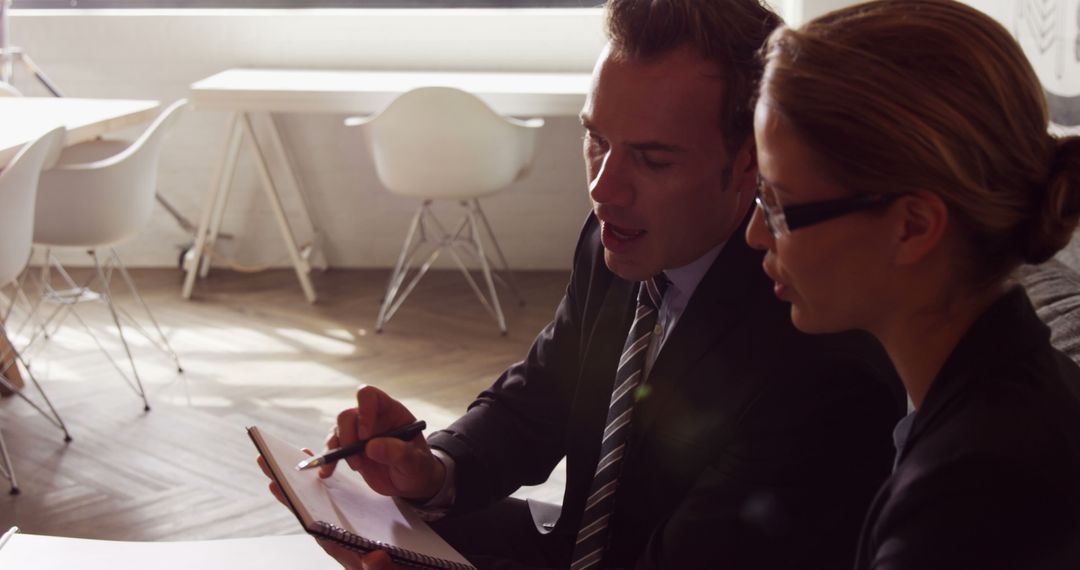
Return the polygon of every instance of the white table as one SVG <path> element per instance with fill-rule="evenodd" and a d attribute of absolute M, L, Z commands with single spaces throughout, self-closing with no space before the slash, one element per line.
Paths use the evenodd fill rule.
<path fill-rule="evenodd" d="M 310 277 L 310 260 L 317 249 L 318 230 L 303 199 L 301 209 L 314 237 L 311 247 L 299 248 L 282 206 L 278 189 L 281 181 L 274 178 L 268 157 L 283 165 L 287 180 L 303 198 L 304 194 L 273 120 L 271 113 L 340 113 L 370 114 L 382 109 L 401 93 L 421 86 L 450 86 L 474 93 L 499 113 L 517 116 L 576 116 L 581 110 L 591 79 L 588 73 L 411 72 L 230 69 L 192 84 L 190 99 L 196 109 L 231 112 L 226 139 L 215 180 L 207 194 L 193 248 L 185 257 L 186 277 L 182 292 L 183 298 L 190 298 L 196 277 L 206 275 L 210 266 L 208 252 L 218 236 L 237 156 L 244 134 L 251 141 L 263 188 L 271 205 L 302 288 L 309 303 L 317 299 Z M 257 121 L 267 135 L 268 141 L 258 141 L 255 126 Z"/>
<path fill-rule="evenodd" d="M 325 554 L 310 535 L 272 536 L 213 540 L 144 542 L 84 539 L 17 533 L 10 536 L 6 544 L 0 544 L 0 568 L 10 569 L 31 568 L 38 570 L 66 570 L 72 568 L 83 570 L 142 570 L 148 568 L 159 570 L 233 570 L 239 568 L 256 568 L 262 570 L 289 570 L 299 568 L 306 570 L 338 570 L 342 566 Z"/>
<path fill-rule="evenodd" d="M 156 101 L 132 100 L 18 97 L 1 97 L 0 102 L 0 167 L 6 165 L 22 146 L 56 127 L 63 126 L 67 129 L 65 145 L 71 145 L 91 140 L 108 132 L 149 121 L 157 115 L 161 104 Z"/>

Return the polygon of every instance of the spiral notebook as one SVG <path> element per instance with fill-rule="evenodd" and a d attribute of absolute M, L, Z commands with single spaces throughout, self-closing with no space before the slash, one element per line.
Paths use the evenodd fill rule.
<path fill-rule="evenodd" d="M 248 427 L 249 435 L 270 468 L 274 478 L 284 492 L 291 508 L 306 531 L 313 536 L 328 539 L 347 547 L 364 552 L 380 549 L 386 551 L 399 564 L 419 568 L 466 570 L 474 568 L 465 558 L 439 536 L 408 506 L 393 498 L 380 495 L 369 488 L 359 475 L 347 469 L 338 469 L 331 478 L 319 479 L 317 469 L 297 471 L 294 466 L 308 456 L 299 448 L 257 427 Z"/>

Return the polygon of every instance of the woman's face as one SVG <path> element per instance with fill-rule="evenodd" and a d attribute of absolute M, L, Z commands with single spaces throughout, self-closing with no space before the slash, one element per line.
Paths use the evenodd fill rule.
<path fill-rule="evenodd" d="M 783 232 L 777 237 L 766 225 L 765 214 L 760 206 L 756 208 L 746 234 L 748 245 L 767 251 L 763 263 L 765 272 L 774 280 L 774 292 L 781 299 L 791 303 L 791 314 L 794 325 L 803 332 L 822 333 L 855 329 L 874 330 L 874 322 L 882 317 L 889 304 L 888 226 L 880 215 L 886 205 L 841 215 Z M 787 207 L 860 195 L 856 190 L 847 190 L 830 181 L 817 163 L 817 154 L 802 142 L 792 127 L 763 97 L 755 112 L 755 131 L 761 180 L 759 196 L 774 212 Z"/>

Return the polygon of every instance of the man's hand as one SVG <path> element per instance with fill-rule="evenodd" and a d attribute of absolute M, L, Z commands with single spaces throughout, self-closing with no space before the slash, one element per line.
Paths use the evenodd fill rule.
<path fill-rule="evenodd" d="M 323 550 L 348 570 L 394 570 L 403 569 L 400 565 L 396 564 L 385 551 L 377 550 L 364 555 L 326 540 L 316 540 Z"/>
<path fill-rule="evenodd" d="M 366 554 L 362 554 L 328 541 L 316 539 L 316 541 L 324 551 L 348 570 L 397 570 L 403 568 L 394 562 L 386 552 L 377 550 Z M 270 480 L 269 489 L 276 499 L 284 505 L 289 505 L 279 485 L 275 482 L 263 457 L 259 456 L 257 462 L 260 468 Z M 314 455 L 310 449 L 303 449 L 309 456 Z"/>
<path fill-rule="evenodd" d="M 420 436 L 409 442 L 391 438 L 377 438 L 368 442 L 364 454 L 351 456 L 345 460 L 351 468 L 359 472 L 371 488 L 380 494 L 420 500 L 430 499 L 442 488 L 445 477 L 445 467 L 432 453 L 424 437 Z M 416 421 L 412 413 L 400 403 L 375 387 L 365 386 L 357 391 L 357 407 L 344 410 L 338 415 L 336 427 L 325 443 L 328 449 L 341 447 Z M 320 468 L 320 476 L 326 478 L 334 472 L 335 464 L 329 464 Z"/>
<path fill-rule="evenodd" d="M 264 458 L 260 454 L 257 458 L 258 465 L 264 474 L 271 481 L 268 485 L 270 491 L 280 503 L 288 507 L 289 504 L 282 490 L 275 480 Z M 310 449 L 304 448 L 303 451 L 311 457 L 313 454 Z"/>

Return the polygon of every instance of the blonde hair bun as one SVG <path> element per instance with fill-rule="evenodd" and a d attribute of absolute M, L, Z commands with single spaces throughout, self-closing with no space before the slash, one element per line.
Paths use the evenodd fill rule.
<path fill-rule="evenodd" d="M 1041 200 L 1028 233 L 1023 252 L 1026 263 L 1040 263 L 1046 261 L 1070 242 L 1080 217 L 1080 136 L 1059 138 L 1049 179 L 1041 196 Z"/>

